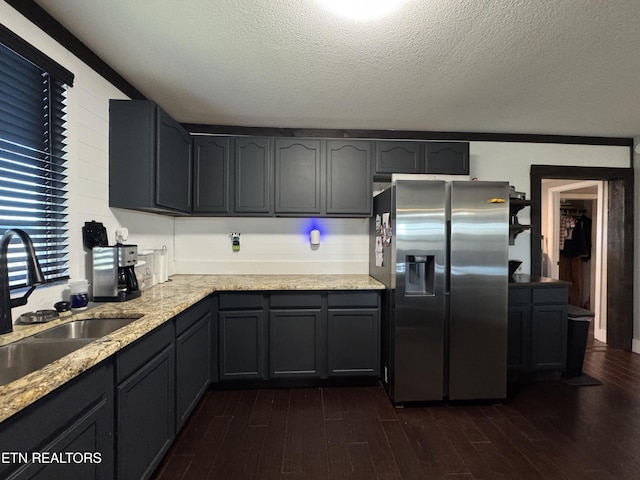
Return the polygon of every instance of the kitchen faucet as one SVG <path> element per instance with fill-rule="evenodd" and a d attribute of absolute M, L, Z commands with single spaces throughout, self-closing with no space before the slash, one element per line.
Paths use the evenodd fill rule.
<path fill-rule="evenodd" d="M 12 331 L 12 323 L 11 308 L 19 306 L 26 305 L 28 298 L 35 288 L 36 285 L 45 283 L 44 276 L 36 256 L 34 247 L 31 239 L 25 231 L 18 229 L 9 229 L 4 234 L 0 240 L 0 334 L 8 333 Z M 14 236 L 18 236 L 21 240 L 26 251 L 27 257 L 27 286 L 31 287 L 23 297 L 11 299 L 10 292 L 8 265 L 8 247 L 11 240 Z"/>

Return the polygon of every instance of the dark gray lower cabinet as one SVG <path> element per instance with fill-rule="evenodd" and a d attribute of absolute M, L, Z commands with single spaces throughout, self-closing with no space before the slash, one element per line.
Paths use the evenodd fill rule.
<path fill-rule="evenodd" d="M 368 311 L 348 310 L 328 310 L 328 357 L 329 375 L 363 375 L 378 376 L 380 371 L 379 312 L 375 310 Z"/>
<path fill-rule="evenodd" d="M 28 458 L 15 458 L 8 462 L 0 462 L 0 479 L 114 479 L 114 455 L 113 362 L 108 360 L 99 364 L 67 384 L 0 424 L 0 450 L 5 456 L 9 451 L 24 454 Z"/>
<path fill-rule="evenodd" d="M 251 292 L 219 295 L 218 333 L 219 351 L 219 380 L 317 378 L 322 379 L 334 376 L 378 376 L 380 369 L 380 313 L 379 292 L 375 291 L 341 292 L 273 292 L 266 294 Z"/>
<path fill-rule="evenodd" d="M 219 295 L 219 303 L 218 325 L 219 333 L 219 380 L 260 379 L 266 378 L 267 351 L 266 347 L 267 329 L 267 313 L 263 303 L 264 299 L 261 293 L 232 293 Z"/>
<path fill-rule="evenodd" d="M 538 286 L 534 285 L 529 286 L 518 285 L 509 289 L 508 325 L 508 371 L 511 377 L 523 372 L 550 370 L 561 371 L 565 369 L 566 363 L 567 329 L 567 312 L 568 290 L 566 284 L 553 284 L 545 286 Z"/>
<path fill-rule="evenodd" d="M 563 305 L 535 305 L 532 307 L 531 338 L 531 368 L 535 370 L 564 370 L 566 363 L 567 329 L 568 320 L 567 317 L 567 304 Z"/>
<path fill-rule="evenodd" d="M 326 351 L 323 347 L 326 343 L 326 317 L 322 311 L 322 296 L 320 292 L 310 292 L 306 293 L 274 293 L 270 295 L 269 328 L 269 378 L 326 377 Z"/>
<path fill-rule="evenodd" d="M 116 376 L 117 380 L 116 395 L 116 415 L 117 437 L 116 445 L 117 479 L 140 479 L 149 478 L 172 443 L 176 431 L 175 418 L 175 353 L 174 349 L 175 337 L 174 322 L 170 321 L 143 337 L 119 353 L 116 359 Z"/>
<path fill-rule="evenodd" d="M 328 367 L 330 376 L 339 376 L 343 375 L 358 376 L 363 375 L 378 376 L 380 372 L 380 321 L 379 294 L 375 292 L 336 292 L 328 294 Z"/>
<path fill-rule="evenodd" d="M 529 369 L 530 360 L 530 334 L 531 324 L 530 320 L 531 316 L 531 307 L 527 305 L 509 305 L 508 312 L 508 338 L 507 361 L 508 369 L 512 371 L 525 371 Z"/>
<path fill-rule="evenodd" d="M 211 364 L 211 313 L 210 300 L 206 299 L 176 317 L 176 429 L 180 430 L 211 382 L 210 368 Z"/>
<path fill-rule="evenodd" d="M 176 430 L 182 426 L 211 382 L 212 298 L 206 298 L 119 352 L 113 357 L 102 362 L 24 410 L 0 424 L 0 448 L 2 452 L 19 452 L 28 455 L 28 461 L 0 462 L 0 478 L 25 479 L 144 479 L 150 477 L 175 438 Z M 42 452 L 65 455 L 66 461 L 31 461 Z"/>
<path fill-rule="evenodd" d="M 321 312 L 317 310 L 271 310 L 269 316 L 269 378 L 319 377 L 324 373 L 321 367 L 322 357 L 321 353 L 322 347 L 321 343 L 323 324 Z"/>

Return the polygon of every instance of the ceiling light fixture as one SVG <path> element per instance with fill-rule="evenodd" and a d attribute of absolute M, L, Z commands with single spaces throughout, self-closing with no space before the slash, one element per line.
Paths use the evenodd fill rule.
<path fill-rule="evenodd" d="M 381 17 L 388 14 L 407 0 L 318 0 L 330 10 L 339 15 L 349 18 L 361 21 L 366 21 Z"/>

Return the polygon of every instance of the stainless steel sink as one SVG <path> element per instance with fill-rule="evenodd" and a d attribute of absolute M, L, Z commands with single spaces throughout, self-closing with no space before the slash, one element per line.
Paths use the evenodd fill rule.
<path fill-rule="evenodd" d="M 136 320 L 138 318 L 94 318 L 90 319 L 78 320 L 63 324 L 44 331 L 33 336 L 33 338 L 42 339 L 95 339 L 100 338 Z"/>
<path fill-rule="evenodd" d="M 93 339 L 59 340 L 41 340 L 28 338 L 17 342 L 0 347 L 0 385 L 7 384 L 43 367 L 48 364 L 72 352 L 93 341 Z"/>
<path fill-rule="evenodd" d="M 43 367 L 48 364 L 136 320 L 141 317 L 133 318 L 96 318 L 77 320 L 51 328 L 13 343 L 0 347 L 0 385 L 7 384 Z"/>

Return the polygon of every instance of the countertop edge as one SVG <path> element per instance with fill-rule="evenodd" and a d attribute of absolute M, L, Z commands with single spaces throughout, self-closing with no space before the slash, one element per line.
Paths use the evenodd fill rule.
<path fill-rule="evenodd" d="M 216 292 L 254 291 L 302 291 L 306 290 L 329 291 L 383 290 L 384 285 L 366 274 L 357 275 L 175 275 L 167 282 L 144 291 L 140 297 L 126 302 L 104 303 L 88 311 L 57 319 L 49 323 L 16 327 L 13 333 L 0 336 L 0 346 L 8 344 L 61 324 L 88 318 L 129 317 L 140 317 L 129 324 L 27 375 L 0 387 L 0 421 L 4 421 L 75 378 L 178 315 L 196 303 Z"/>
<path fill-rule="evenodd" d="M 550 278 L 549 277 L 533 276 L 526 274 L 514 274 L 508 284 L 509 288 L 543 287 L 544 288 L 564 286 L 569 286 L 571 283 L 567 281 Z"/>

